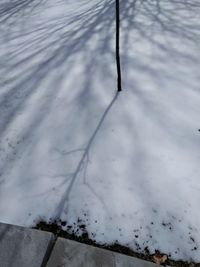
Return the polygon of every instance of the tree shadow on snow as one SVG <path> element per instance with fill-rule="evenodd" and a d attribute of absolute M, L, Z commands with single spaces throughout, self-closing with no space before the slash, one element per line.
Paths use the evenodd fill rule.
<path fill-rule="evenodd" d="M 10 126 L 15 119 L 17 114 L 23 113 L 25 109 L 25 104 L 35 95 L 39 92 L 42 95 L 48 94 L 48 101 L 41 103 L 42 112 L 35 112 L 29 122 L 29 128 L 23 132 L 23 136 L 19 137 L 19 143 L 28 137 L 33 129 L 36 130 L 43 121 L 50 110 L 54 101 L 64 87 L 63 85 L 74 70 L 77 64 L 82 62 L 80 75 L 76 73 L 76 80 L 80 79 L 82 88 L 76 98 L 77 105 L 82 105 L 86 119 L 88 110 L 84 108 L 87 104 L 87 99 L 93 99 L 94 103 L 101 103 L 102 99 L 94 94 L 93 91 L 95 74 L 99 71 L 103 81 L 107 79 L 112 80 L 113 74 L 107 63 L 107 58 L 115 58 L 114 52 L 112 48 L 112 44 L 113 32 L 112 27 L 114 23 L 114 5 L 113 1 L 107 2 L 100 1 L 96 4 L 90 5 L 88 9 L 83 7 L 88 4 L 86 0 L 82 5 L 83 11 L 74 12 L 74 16 L 70 16 L 68 11 L 58 18 L 53 16 L 45 20 L 40 19 L 41 11 L 48 7 L 48 1 L 43 0 L 25 1 L 8 1 L 0 5 L 1 18 L 0 23 L 1 34 L 0 41 L 3 52 L 0 55 L 0 74 L 1 78 L 0 83 L 1 92 L 0 104 L 3 117 L 0 123 L 0 134 L 2 138 L 5 137 Z M 91 42 L 94 36 L 97 36 L 97 41 L 94 48 Z M 72 80 L 72 84 L 67 85 L 69 91 L 75 91 Z M 7 163 L 3 162 L 2 171 L 7 168 Z M 68 8 L 68 4 L 63 1 L 63 8 Z M 81 55 L 82 59 L 78 60 L 81 51 L 85 51 Z M 107 91 L 115 91 L 115 88 L 108 88 Z M 51 9 L 53 13 L 56 5 Z"/>
<path fill-rule="evenodd" d="M 95 78 L 97 72 L 102 82 L 102 92 L 108 91 L 109 97 L 117 89 L 106 85 L 112 85 L 116 78 L 111 65 L 107 62 L 115 62 L 114 40 L 115 26 L 115 1 L 100 1 L 87 7 L 88 1 L 83 2 L 80 11 L 72 10 L 73 16 L 64 12 L 58 17 L 50 14 L 48 19 L 43 18 L 43 10 L 53 9 L 47 0 L 16 1 L 0 3 L 0 28 L 1 32 L 0 41 L 0 105 L 3 118 L 0 122 L 0 137 L 5 139 L 9 132 L 9 128 L 17 115 L 26 111 L 26 104 L 35 94 L 39 93 L 43 96 L 47 96 L 47 101 L 42 101 L 39 110 L 33 114 L 28 123 L 28 127 L 24 129 L 16 142 L 21 143 L 28 139 L 34 131 L 38 129 L 50 111 L 56 99 L 65 89 L 65 82 L 71 83 L 66 85 L 67 90 L 77 92 L 73 86 L 75 81 L 68 80 L 77 65 L 83 62 L 74 77 L 81 80 L 81 89 L 75 97 L 75 104 L 81 107 L 84 126 L 92 119 L 93 129 L 89 134 L 90 138 L 84 147 L 70 150 L 62 150 L 58 148 L 57 152 L 64 156 L 81 152 L 82 154 L 73 172 L 68 174 L 63 174 L 64 180 L 59 187 L 65 186 L 54 215 L 58 219 L 63 211 L 67 211 L 70 200 L 70 195 L 79 174 L 82 173 L 83 182 L 98 199 L 106 211 L 106 204 L 86 180 L 86 175 L 89 158 L 89 152 L 105 119 L 117 98 L 117 93 L 108 106 L 104 104 L 105 94 L 94 94 Z M 197 62 L 191 52 L 180 48 L 180 41 L 196 43 L 199 38 L 199 25 L 194 26 L 192 20 L 182 11 L 186 9 L 192 11 L 200 7 L 199 1 L 168 1 L 129 0 L 121 2 L 121 47 L 122 79 L 125 90 L 129 90 L 138 98 L 140 105 L 147 113 L 151 120 L 155 120 L 164 127 L 169 134 L 176 134 L 170 127 L 170 120 L 168 116 L 163 119 L 150 102 L 147 93 L 144 93 L 136 76 L 142 73 L 152 80 L 156 77 L 157 87 L 161 93 L 162 85 L 168 80 L 176 80 L 180 84 L 185 82 L 192 91 L 199 87 L 189 81 L 182 80 L 174 74 L 173 70 L 166 69 L 163 60 L 166 56 L 185 62 Z M 144 159 L 140 146 L 140 137 L 136 128 L 134 133 L 130 132 L 130 126 L 134 124 L 131 116 L 125 116 L 123 126 L 127 134 L 127 139 L 135 138 L 133 148 L 137 158 L 138 167 L 142 176 L 144 169 Z M 154 60 L 155 64 L 150 64 L 151 60 L 147 61 L 140 60 L 140 56 L 145 50 L 134 52 L 134 45 L 146 41 L 159 52 Z M 2 174 L 9 168 L 9 157 L 15 159 L 18 152 L 24 153 L 15 143 L 15 155 L 11 149 L 0 164 Z M 92 117 L 91 112 L 93 105 L 97 105 L 101 111 L 98 125 L 96 118 Z M 88 139 L 87 129 L 83 127 L 80 132 Z M 148 192 L 144 182 L 140 181 L 143 192 Z M 171 38 L 177 39 L 177 45 L 171 44 Z M 63 8 L 68 9 L 68 3 L 63 1 Z M 157 38 L 162 32 L 164 38 Z M 132 41 L 132 53 L 130 53 L 130 45 Z M 145 203 L 146 207 L 148 212 L 149 204 Z"/>

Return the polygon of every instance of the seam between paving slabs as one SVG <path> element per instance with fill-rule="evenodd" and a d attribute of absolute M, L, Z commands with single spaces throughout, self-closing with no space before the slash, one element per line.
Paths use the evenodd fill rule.
<path fill-rule="evenodd" d="M 49 244 L 45 255 L 43 261 L 41 265 L 41 267 L 45 267 L 47 264 L 50 258 L 55 246 L 56 242 L 57 242 L 59 233 L 56 234 L 56 235 L 52 233 L 52 238 L 50 244 Z"/>

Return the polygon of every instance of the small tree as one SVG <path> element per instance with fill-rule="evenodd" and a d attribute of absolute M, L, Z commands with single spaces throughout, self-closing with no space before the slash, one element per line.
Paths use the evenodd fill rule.
<path fill-rule="evenodd" d="M 118 92 L 122 91 L 121 82 L 121 72 L 120 55 L 120 5 L 119 0 L 115 0 L 116 6 L 116 57 L 117 73 L 117 82 Z"/>

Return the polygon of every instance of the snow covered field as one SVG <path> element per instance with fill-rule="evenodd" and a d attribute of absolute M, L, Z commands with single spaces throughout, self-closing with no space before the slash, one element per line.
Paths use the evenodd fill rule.
<path fill-rule="evenodd" d="M 115 2 L 111 0 L 76 1 L 72 0 L 3 0 L 0 4 L 0 222 L 31 226 L 40 220 L 61 219 L 73 230 L 79 229 L 77 223 L 85 224 L 90 237 L 100 243 L 111 243 L 116 242 L 142 252 L 147 246 L 152 254 L 156 248 L 175 259 L 190 260 L 200 262 L 200 215 L 199 211 L 200 197 L 200 118 L 200 0 L 121 0 L 121 34 L 122 92 L 116 96 L 115 32 Z"/>

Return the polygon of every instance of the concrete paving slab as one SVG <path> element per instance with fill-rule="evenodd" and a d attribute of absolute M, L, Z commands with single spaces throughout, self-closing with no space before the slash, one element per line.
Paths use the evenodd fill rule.
<path fill-rule="evenodd" d="M 128 256 L 102 249 L 91 246 L 73 241 L 61 238 L 59 238 L 56 243 L 50 258 L 47 264 L 47 267 L 56 267 L 60 266 L 65 267 L 120 267 L 154 267 L 158 266 L 158 265 L 142 260 Z"/>
<path fill-rule="evenodd" d="M 44 266 L 46 259 L 47 261 L 47 256 L 51 248 L 53 243 L 54 237 L 52 233 L 45 232 L 27 228 L 5 224 L 0 223 L 0 267 L 40 267 Z"/>

